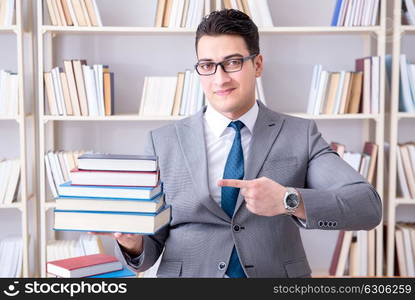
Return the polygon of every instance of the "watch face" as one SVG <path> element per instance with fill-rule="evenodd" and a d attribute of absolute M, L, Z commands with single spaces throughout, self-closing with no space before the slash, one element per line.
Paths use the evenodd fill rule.
<path fill-rule="evenodd" d="M 298 204 L 298 199 L 296 195 L 295 194 L 291 194 L 287 196 L 286 202 L 287 206 L 291 208 L 295 208 Z"/>

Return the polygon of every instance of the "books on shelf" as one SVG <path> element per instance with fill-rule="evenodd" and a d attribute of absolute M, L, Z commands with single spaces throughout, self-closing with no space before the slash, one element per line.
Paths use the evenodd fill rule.
<path fill-rule="evenodd" d="M 19 111 L 19 107 L 18 78 L 18 74 L 10 72 L 4 70 L 0 70 L 0 116 L 17 117 Z"/>
<path fill-rule="evenodd" d="M 413 0 L 402 0 L 402 14 L 408 25 L 415 25 L 415 4 Z"/>
<path fill-rule="evenodd" d="M 397 223 L 395 229 L 395 247 L 396 249 L 395 254 L 395 258 L 397 262 L 397 266 L 398 275 L 404 277 L 414 277 L 415 275 L 415 237 L 415 224 L 411 223 Z"/>
<path fill-rule="evenodd" d="M 75 278 L 84 277 L 110 272 L 120 270 L 122 270 L 123 266 L 114 256 L 103 254 L 91 254 L 93 255 L 88 255 L 52 261 L 47 262 L 47 272 L 56 276 L 66 278 Z"/>
<path fill-rule="evenodd" d="M 19 189 L 20 173 L 20 159 L 13 159 L 11 160 L 0 160 L 0 204 L 10 204 L 15 201 L 16 201 Z"/>
<path fill-rule="evenodd" d="M 307 113 L 315 115 L 324 114 L 354 114 L 358 113 L 373 114 L 379 113 L 380 109 L 380 60 L 377 55 L 372 57 L 368 57 L 356 59 L 356 71 L 343 71 L 335 72 L 323 70 L 322 65 L 319 64 L 314 66 L 312 76 L 307 109 Z"/>
<path fill-rule="evenodd" d="M 50 23 L 54 26 L 103 26 L 96 0 L 45 0 L 46 4 L 49 15 Z"/>
<path fill-rule="evenodd" d="M 0 26 L 12 26 L 15 21 L 15 0 L 1 0 L 0 3 Z"/>
<path fill-rule="evenodd" d="M 405 54 L 401 54 L 399 62 L 400 68 L 400 74 L 399 79 L 400 77 L 399 98 L 399 111 L 404 112 L 415 113 L 415 64 L 409 63 Z"/>
<path fill-rule="evenodd" d="M 330 275 L 343 276 L 347 273 L 351 276 L 375 276 L 375 253 L 376 235 L 375 230 L 365 231 L 360 230 L 356 232 L 348 231 L 340 231 L 338 237 L 331 261 L 329 272 Z M 364 177 L 373 185 L 375 184 L 375 175 L 378 153 L 378 145 L 371 142 L 365 142 L 362 153 L 346 151 L 345 145 L 333 141 L 329 146 L 335 151 L 350 165 Z"/>
<path fill-rule="evenodd" d="M 223 8 L 240 10 L 250 16 L 258 27 L 273 26 L 273 22 L 268 4 L 268 0 L 229 0 L 217 1 L 214 3 L 210 0 L 158 0 L 155 15 L 154 27 L 184 28 L 193 28 L 198 26 L 204 15 L 207 15 L 214 10 L 219 10 Z"/>
<path fill-rule="evenodd" d="M 378 18 L 380 2 L 379 0 L 336 0 L 331 23 L 331 26 L 375 26 L 378 22 Z"/>
<path fill-rule="evenodd" d="M 21 236 L 10 236 L 0 239 L 0 266 L 1 264 L 0 272 L 0 278 L 7 277 L 9 278 L 14 277 L 21 277 L 22 270 L 23 252 L 23 242 Z"/>
<path fill-rule="evenodd" d="M 85 60 L 64 60 L 65 73 L 58 67 L 53 68 L 50 72 L 44 72 L 45 93 L 48 105 L 50 115 L 101 116 L 112 115 L 114 112 L 114 73 L 110 71 L 107 65 L 96 64 L 92 66 L 88 66 Z"/>
<path fill-rule="evenodd" d="M 398 144 L 397 153 L 397 190 L 398 196 L 403 197 L 407 199 L 415 199 L 415 142 L 409 142 L 402 144 Z"/>

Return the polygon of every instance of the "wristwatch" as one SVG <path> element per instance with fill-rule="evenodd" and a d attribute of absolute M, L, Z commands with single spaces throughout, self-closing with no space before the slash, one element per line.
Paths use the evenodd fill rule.
<path fill-rule="evenodd" d="M 287 187 L 287 190 L 284 196 L 283 200 L 284 206 L 287 211 L 286 214 L 289 215 L 293 215 L 300 204 L 301 198 L 299 194 L 296 190 L 296 189 L 289 187 Z"/>

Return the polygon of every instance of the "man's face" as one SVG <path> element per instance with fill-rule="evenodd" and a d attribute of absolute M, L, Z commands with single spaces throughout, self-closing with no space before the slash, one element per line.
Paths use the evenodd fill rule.
<path fill-rule="evenodd" d="M 231 119 L 238 118 L 249 110 L 255 102 L 255 91 L 256 77 L 261 76 L 263 67 L 262 56 L 258 55 L 253 60 L 248 60 L 244 62 L 240 71 L 231 73 L 226 73 L 219 64 L 215 74 L 208 76 L 200 76 L 201 83 L 206 97 L 209 102 L 217 111 Z M 218 62 L 232 58 L 242 58 L 250 55 L 245 42 L 242 37 L 234 35 L 229 35 L 209 36 L 205 35 L 199 40 L 197 48 L 198 58 L 199 63 L 207 61 Z"/>

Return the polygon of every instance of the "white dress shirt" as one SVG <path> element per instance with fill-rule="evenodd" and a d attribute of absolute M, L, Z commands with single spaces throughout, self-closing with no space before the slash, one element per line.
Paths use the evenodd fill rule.
<path fill-rule="evenodd" d="M 217 186 L 217 181 L 223 178 L 224 170 L 227 159 L 232 146 L 235 135 L 235 129 L 228 127 L 229 123 L 237 120 L 231 120 L 215 110 L 209 103 L 204 114 L 205 141 L 207 153 L 208 173 L 208 179 L 209 191 L 214 201 L 221 205 L 221 187 Z M 253 130 L 259 111 L 258 104 L 255 102 L 251 109 L 238 119 L 245 125 L 241 130 L 241 142 L 243 150 L 244 162 L 244 172 L 246 175 L 246 168 L 249 157 L 251 141 Z"/>

